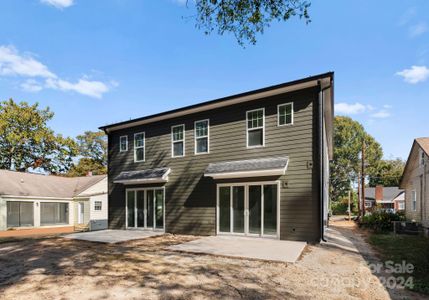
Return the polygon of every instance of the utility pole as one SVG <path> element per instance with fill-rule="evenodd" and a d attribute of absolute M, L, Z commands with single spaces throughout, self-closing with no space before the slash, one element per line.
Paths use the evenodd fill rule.
<path fill-rule="evenodd" d="M 362 156 L 361 160 L 362 164 L 361 169 L 362 182 L 361 184 L 362 192 L 361 196 L 362 200 L 362 217 L 365 216 L 365 140 L 363 137 L 362 144 Z"/>
<path fill-rule="evenodd" d="M 357 202 L 358 206 L 357 204 L 358 212 L 358 218 L 362 217 L 361 216 L 361 174 L 359 170 L 358 173 L 358 182 L 357 197 L 358 197 Z"/>

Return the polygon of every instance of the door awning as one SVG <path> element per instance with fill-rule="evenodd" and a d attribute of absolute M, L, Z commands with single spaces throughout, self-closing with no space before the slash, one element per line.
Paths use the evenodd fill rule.
<path fill-rule="evenodd" d="M 288 165 L 289 157 L 275 157 L 273 158 L 265 158 L 233 161 L 214 163 L 209 164 L 205 171 L 204 176 L 213 178 L 214 179 L 241 178 L 246 177 L 271 176 L 279 176 L 285 174 Z"/>
<path fill-rule="evenodd" d="M 156 168 L 154 169 L 150 169 L 134 171 L 128 171 L 122 172 L 114 179 L 113 183 L 121 183 L 126 185 L 133 184 L 161 183 L 168 182 L 168 176 L 172 170 L 169 168 Z"/>

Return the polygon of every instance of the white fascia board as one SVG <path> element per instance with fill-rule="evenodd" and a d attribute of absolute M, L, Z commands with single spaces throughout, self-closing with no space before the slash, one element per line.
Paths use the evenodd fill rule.
<path fill-rule="evenodd" d="M 10 199 L 8 198 L 17 199 L 36 200 L 64 200 L 68 201 L 73 200 L 73 198 L 57 197 L 52 197 L 34 196 L 25 196 L 7 195 L 2 195 L 3 199 L 4 198 Z"/>
<path fill-rule="evenodd" d="M 218 173 L 204 174 L 205 177 L 211 177 L 214 179 L 220 179 L 239 178 L 248 177 L 269 176 L 275 176 L 284 175 L 286 170 L 286 168 L 283 168 L 279 169 L 264 170 L 248 171 L 231 172 L 227 173 Z"/>

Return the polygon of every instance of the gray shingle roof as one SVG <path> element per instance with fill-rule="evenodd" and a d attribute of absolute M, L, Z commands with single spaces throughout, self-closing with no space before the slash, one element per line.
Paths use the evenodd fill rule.
<path fill-rule="evenodd" d="M 224 162 L 216 163 L 210 163 L 205 171 L 205 176 L 210 176 L 211 174 L 230 173 L 237 172 L 254 171 L 258 171 L 278 169 L 286 169 L 289 160 L 287 156 L 285 157 L 265 158 L 245 160 L 233 161 Z"/>
<path fill-rule="evenodd" d="M 169 168 L 156 168 L 154 169 L 150 169 L 134 171 L 127 171 L 121 172 L 118 176 L 114 178 L 114 182 L 118 183 L 130 181 L 153 181 L 158 180 L 162 181 L 162 180 L 166 181 L 166 176 L 169 174 L 170 170 Z"/>
<path fill-rule="evenodd" d="M 103 179 L 107 175 L 102 175 L 82 177 L 67 177 L 48 175 L 30 173 L 18 172 L 6 170 L 0 170 L 0 195 L 23 196 L 49 197 L 66 198 L 71 198 L 77 195 Z"/>
<path fill-rule="evenodd" d="M 400 189 L 397 187 L 383 187 L 383 200 L 386 201 L 391 201 L 404 191 L 405 190 Z M 368 187 L 370 188 L 365 188 L 365 199 L 368 200 L 375 200 L 375 187 Z"/>

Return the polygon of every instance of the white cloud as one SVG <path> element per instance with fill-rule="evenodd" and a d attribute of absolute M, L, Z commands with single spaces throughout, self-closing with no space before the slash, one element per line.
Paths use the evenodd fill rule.
<path fill-rule="evenodd" d="M 404 79 L 404 81 L 412 84 L 416 84 L 420 82 L 422 82 L 428 79 L 429 77 L 429 69 L 425 66 L 413 66 L 409 69 L 405 69 L 396 73 L 396 75 L 402 76 Z"/>
<path fill-rule="evenodd" d="M 102 98 L 103 94 L 118 86 L 117 81 L 110 81 L 110 83 L 105 83 L 100 81 L 90 80 L 86 75 L 74 83 L 60 78 L 46 66 L 29 55 L 19 53 L 13 46 L 0 46 L 0 76 L 14 76 L 28 78 L 19 85 L 24 91 L 31 92 L 38 92 L 44 89 L 53 89 L 63 91 L 73 91 L 80 94 L 96 98 Z M 42 79 L 43 83 L 36 80 L 37 79 Z"/>
<path fill-rule="evenodd" d="M 69 7 L 73 5 L 74 4 L 74 0 L 40 0 L 41 3 L 53 6 L 59 9 L 61 9 Z"/>
<path fill-rule="evenodd" d="M 20 55 L 14 47 L 10 46 L 0 46 L 0 76 L 5 76 L 9 75 L 16 76 L 35 77 L 52 78 L 57 77 L 44 65 L 30 56 L 28 55 Z"/>
<path fill-rule="evenodd" d="M 110 86 L 102 82 L 98 81 L 90 81 L 86 79 L 82 78 L 78 82 L 74 83 L 60 79 L 46 79 L 46 87 L 59 90 L 66 91 L 74 91 L 81 94 L 96 98 L 102 98 L 102 95 L 110 90 Z"/>
<path fill-rule="evenodd" d="M 421 22 L 417 24 L 409 27 L 409 33 L 410 37 L 414 38 L 415 37 L 419 36 L 427 32 L 429 29 L 428 25 L 424 22 Z"/>
<path fill-rule="evenodd" d="M 370 108 L 360 103 L 349 104 L 342 102 L 344 103 L 339 103 L 335 104 L 335 112 L 337 113 L 349 115 L 357 114 L 365 112 L 365 111 Z"/>
<path fill-rule="evenodd" d="M 40 83 L 33 79 L 28 79 L 20 85 L 23 90 L 29 92 L 38 92 L 42 90 L 43 88 L 43 87 Z"/>
<path fill-rule="evenodd" d="M 407 9 L 402 15 L 399 20 L 399 25 L 402 26 L 403 26 L 410 22 L 414 16 L 415 16 L 417 11 L 415 7 L 410 7 L 412 8 Z"/>
<path fill-rule="evenodd" d="M 388 111 L 384 109 L 382 110 L 381 110 L 371 115 L 371 117 L 376 118 L 386 118 L 392 115 Z"/>

